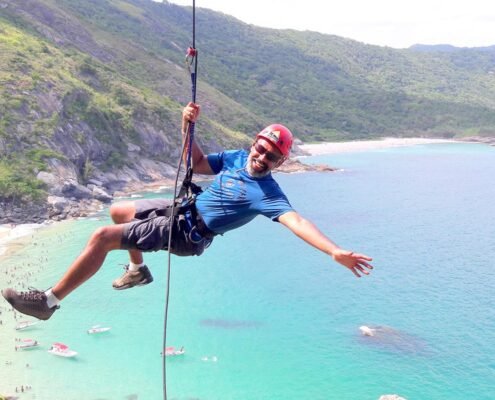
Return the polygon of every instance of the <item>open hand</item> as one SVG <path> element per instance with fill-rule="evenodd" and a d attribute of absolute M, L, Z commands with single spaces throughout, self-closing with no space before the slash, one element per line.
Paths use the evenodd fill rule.
<path fill-rule="evenodd" d="M 372 258 L 368 256 L 350 251 L 341 249 L 335 251 L 332 256 L 334 260 L 349 269 L 355 276 L 359 278 L 363 275 L 369 275 L 368 270 L 374 269 L 372 265 L 367 262 L 372 260 Z"/>

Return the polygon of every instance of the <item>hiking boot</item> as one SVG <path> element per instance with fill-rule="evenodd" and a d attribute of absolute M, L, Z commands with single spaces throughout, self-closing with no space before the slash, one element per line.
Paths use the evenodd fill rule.
<path fill-rule="evenodd" d="M 41 320 L 48 320 L 56 310 L 61 307 L 56 306 L 49 308 L 47 304 L 47 298 L 44 292 L 30 287 L 28 292 L 18 292 L 11 288 L 1 290 L 2 295 L 12 306 L 17 311 L 24 314 L 35 317 Z"/>
<path fill-rule="evenodd" d="M 124 269 L 125 273 L 119 278 L 115 280 L 112 284 L 113 288 L 117 290 L 122 290 L 137 286 L 147 285 L 153 281 L 153 278 L 147 266 L 146 265 L 142 266 L 136 271 L 129 271 L 129 265 L 125 265 Z"/>

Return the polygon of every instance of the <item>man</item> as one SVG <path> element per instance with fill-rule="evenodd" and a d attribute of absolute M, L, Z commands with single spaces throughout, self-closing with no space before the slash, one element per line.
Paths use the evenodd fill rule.
<path fill-rule="evenodd" d="M 279 222 L 313 247 L 331 256 L 334 260 L 350 270 L 357 277 L 370 274 L 367 270 L 373 268 L 369 263 L 370 257 L 342 249 L 328 238 L 312 223 L 294 211 L 286 197 L 272 176 L 271 171 L 282 164 L 289 156 L 293 140 L 292 133 L 284 126 L 276 124 L 266 128 L 257 135 L 249 152 L 244 150 L 228 151 L 216 154 L 205 155 L 194 141 L 191 150 L 195 173 L 217 176 L 214 182 L 203 192 L 198 194 L 192 208 L 185 207 L 174 220 L 171 248 L 167 249 L 170 224 L 170 216 L 160 211 L 171 203 L 166 200 L 145 200 L 117 203 L 110 208 L 111 217 L 116 224 L 99 228 L 92 234 L 86 247 L 56 284 L 46 292 L 35 290 L 19 293 L 10 288 L 2 290 L 2 295 L 17 311 L 44 320 L 48 320 L 58 307 L 59 302 L 98 271 L 103 263 L 108 252 L 117 249 L 129 250 L 130 261 L 123 276 L 113 282 L 113 288 L 120 290 L 152 282 L 152 275 L 143 261 L 142 252 L 165 249 L 179 255 L 200 255 L 216 235 L 240 227 L 261 214 Z M 200 113 L 200 106 L 190 102 L 183 110 L 182 121 L 183 136 L 187 131 L 190 123 L 196 121 Z"/>

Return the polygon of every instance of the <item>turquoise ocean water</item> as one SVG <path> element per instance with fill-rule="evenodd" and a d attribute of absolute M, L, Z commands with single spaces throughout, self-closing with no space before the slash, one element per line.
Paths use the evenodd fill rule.
<path fill-rule="evenodd" d="M 217 239 L 201 258 L 173 258 L 169 318 L 168 345 L 186 348 L 186 355 L 167 360 L 168 399 L 307 399 L 374 400 L 383 394 L 397 393 L 410 400 L 495 400 L 495 313 L 492 300 L 495 286 L 495 148 L 483 145 L 451 143 L 408 147 L 307 158 L 306 162 L 327 163 L 344 169 L 338 172 L 276 175 L 295 208 L 343 247 L 373 256 L 376 269 L 369 277 L 358 279 L 327 257 L 310 248 L 279 225 L 261 218 L 238 230 Z M 30 385 L 32 389 L 20 395 L 22 399 L 54 400 L 105 399 L 133 399 L 154 400 L 162 398 L 162 344 L 165 289 L 166 253 L 148 254 L 146 259 L 156 279 L 148 286 L 120 292 L 113 291 L 110 282 L 122 272 L 119 266 L 127 261 L 126 253 L 120 251 L 111 253 L 99 273 L 62 303 L 62 307 L 49 321 L 22 332 L 13 330 L 12 313 L 3 309 L 0 328 L 0 393 L 14 393 L 15 386 Z M 109 223 L 106 212 L 100 218 L 62 223 L 35 233 L 23 249 L 2 261 L 0 266 L 1 282 L 5 285 L 11 273 L 23 282 L 43 289 L 52 285 L 79 252 L 95 227 Z M 46 352 L 51 342 L 62 341 L 80 353 L 76 359 L 55 358 Z M 37 339 L 43 344 L 38 350 L 14 352 L 15 337 Z M 379 338 L 361 337 L 358 327 L 362 325 L 383 327 Z M 96 323 L 113 327 L 109 333 L 88 336 L 86 330 Z"/>

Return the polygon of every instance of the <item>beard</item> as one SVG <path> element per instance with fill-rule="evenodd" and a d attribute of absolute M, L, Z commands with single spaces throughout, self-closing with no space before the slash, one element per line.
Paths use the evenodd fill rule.
<path fill-rule="evenodd" d="M 255 159 L 253 158 L 252 154 L 249 154 L 247 162 L 246 169 L 248 173 L 251 177 L 258 178 L 262 178 L 270 174 L 271 171 L 265 163 L 265 169 L 261 171 L 255 171 L 253 167 L 253 163 Z"/>

